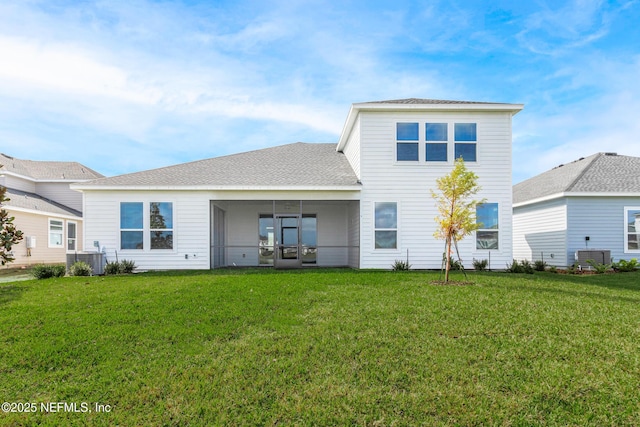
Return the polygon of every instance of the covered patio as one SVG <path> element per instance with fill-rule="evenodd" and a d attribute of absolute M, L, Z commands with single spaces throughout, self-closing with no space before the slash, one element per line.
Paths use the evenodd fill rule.
<path fill-rule="evenodd" d="M 317 266 L 328 267 L 359 267 L 360 217 L 358 200 L 211 200 L 211 268 L 237 266 L 259 266 L 279 268 L 300 268 Z"/>

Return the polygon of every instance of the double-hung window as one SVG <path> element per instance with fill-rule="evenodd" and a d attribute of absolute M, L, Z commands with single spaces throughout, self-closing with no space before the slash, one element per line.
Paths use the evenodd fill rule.
<path fill-rule="evenodd" d="M 640 252 L 640 207 L 629 207 L 625 209 L 625 252 Z"/>
<path fill-rule="evenodd" d="M 64 224 L 63 220 L 53 219 L 49 219 L 49 248 L 59 248 L 64 247 L 63 239 L 64 229 Z"/>
<path fill-rule="evenodd" d="M 483 203 L 476 206 L 476 220 L 479 226 L 476 232 L 476 249 L 495 250 L 499 249 L 499 210 L 498 203 Z"/>
<path fill-rule="evenodd" d="M 375 205 L 374 221 L 375 225 L 374 235 L 375 239 L 375 249 L 397 249 L 398 218 L 397 211 L 397 203 L 393 202 L 376 202 Z"/>
<path fill-rule="evenodd" d="M 396 156 L 397 161 L 419 161 L 419 123 L 396 123 Z"/>
<path fill-rule="evenodd" d="M 143 202 L 122 202 L 120 206 L 120 234 L 121 240 L 120 249 L 144 249 L 144 230 L 143 207 Z"/>
<path fill-rule="evenodd" d="M 67 222 L 67 250 L 70 251 L 74 251 L 78 248 L 76 248 L 77 244 L 77 223 L 75 222 L 69 222 L 71 221 Z"/>
<path fill-rule="evenodd" d="M 173 204 L 170 202 L 151 202 L 149 212 L 150 236 L 150 249 L 173 249 Z"/>
<path fill-rule="evenodd" d="M 426 162 L 437 161 L 447 162 L 448 158 L 447 154 L 448 150 L 448 136 L 447 123 L 426 123 L 426 156 Z"/>
<path fill-rule="evenodd" d="M 461 158 L 466 162 L 475 162 L 477 159 L 477 127 L 476 123 L 454 123 L 454 136 L 455 144 L 454 151 L 455 159 Z"/>

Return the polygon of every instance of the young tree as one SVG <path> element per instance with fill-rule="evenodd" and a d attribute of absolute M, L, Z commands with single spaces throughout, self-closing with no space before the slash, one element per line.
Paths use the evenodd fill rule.
<path fill-rule="evenodd" d="M 6 196 L 6 188 L 1 186 L 0 187 L 0 265 L 3 266 L 15 260 L 11 253 L 12 246 L 20 242 L 23 238 L 23 232 L 16 229 L 13 223 L 15 218 L 9 215 L 8 211 L 1 208 L 3 203 L 10 200 Z"/>
<path fill-rule="evenodd" d="M 474 172 L 467 170 L 462 158 L 458 158 L 451 173 L 436 180 L 440 195 L 431 190 L 431 195 L 436 201 L 439 214 L 435 219 L 439 227 L 434 234 L 436 238 L 445 240 L 445 255 L 446 259 L 445 282 L 449 282 L 449 273 L 451 266 L 452 245 L 456 245 L 457 242 L 478 229 L 480 225 L 476 221 L 476 206 L 484 201 L 469 199 L 479 191 L 480 187 L 477 183 L 477 176 Z"/>

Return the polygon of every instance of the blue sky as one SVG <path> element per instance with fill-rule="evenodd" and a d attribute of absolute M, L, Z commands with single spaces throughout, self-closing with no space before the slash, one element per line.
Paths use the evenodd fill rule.
<path fill-rule="evenodd" d="M 294 142 L 336 142 L 351 103 L 413 97 L 458 100 L 523 103 L 526 108 L 513 118 L 514 183 L 559 165 L 603 150 L 640 157 L 640 0 L 600 1 L 587 0 L 493 1 L 264 1 L 74 1 L 0 0 L 0 152 L 27 160 L 76 160 L 108 176 Z"/>

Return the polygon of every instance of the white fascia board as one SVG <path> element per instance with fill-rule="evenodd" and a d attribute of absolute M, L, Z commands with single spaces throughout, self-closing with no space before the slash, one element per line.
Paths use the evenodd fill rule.
<path fill-rule="evenodd" d="M 77 221 L 82 221 L 83 217 L 73 215 L 47 211 L 23 208 L 10 206 L 6 204 L 2 207 L 8 211 L 20 212 L 38 215 L 50 217 L 62 218 Z"/>
<path fill-rule="evenodd" d="M 636 192 L 563 192 L 554 194 L 513 204 L 513 208 L 534 204 L 564 197 L 568 198 L 575 197 L 609 197 L 607 198 L 616 197 L 633 197 L 640 198 L 640 193 Z"/>
<path fill-rule="evenodd" d="M 270 186 L 213 186 L 209 185 L 191 186 L 135 186 L 120 185 L 116 186 L 96 185 L 72 185 L 71 188 L 80 192 L 89 191 L 278 191 L 282 192 L 293 191 L 301 191 L 316 192 L 325 191 L 348 192 L 360 192 L 362 188 L 360 185 L 340 186 L 288 186 L 284 187 Z"/>
<path fill-rule="evenodd" d="M 561 198 L 566 196 L 566 193 L 562 192 L 563 193 L 557 193 L 550 195 L 517 203 L 513 203 L 512 207 L 515 208 L 529 205 Z"/>
<path fill-rule="evenodd" d="M 28 176 L 8 171 L 0 171 L 0 175 L 16 177 L 28 181 L 38 183 L 77 183 L 88 182 L 94 178 L 88 179 L 38 179 Z"/>

